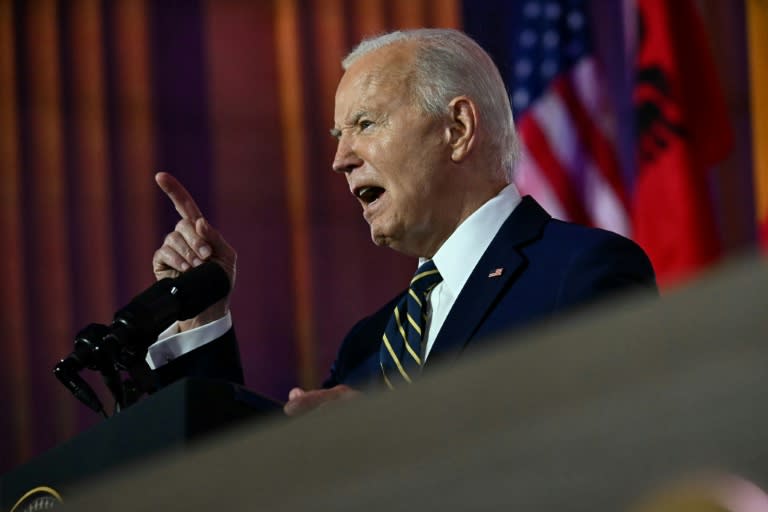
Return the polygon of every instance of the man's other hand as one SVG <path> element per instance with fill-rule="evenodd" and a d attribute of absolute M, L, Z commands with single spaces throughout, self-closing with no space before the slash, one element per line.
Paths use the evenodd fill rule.
<path fill-rule="evenodd" d="M 307 391 L 300 388 L 294 388 L 289 392 L 288 401 L 284 406 L 284 411 L 287 416 L 298 416 L 304 414 L 333 401 L 352 399 L 362 394 L 358 391 L 353 389 L 345 385 L 338 385 L 329 389 L 311 390 Z"/>
<path fill-rule="evenodd" d="M 231 287 L 234 287 L 236 268 L 236 252 L 212 226 L 207 222 L 195 201 L 183 185 L 171 175 L 161 171 L 154 176 L 157 184 L 170 199 L 181 218 L 172 232 L 167 234 L 162 245 L 153 256 L 153 271 L 158 280 L 168 277 L 174 278 L 182 273 L 207 261 L 213 261 L 220 265 L 228 275 Z M 228 297 L 209 308 L 196 317 L 179 323 L 180 330 L 184 331 L 214 321 L 226 315 L 229 306 Z"/>

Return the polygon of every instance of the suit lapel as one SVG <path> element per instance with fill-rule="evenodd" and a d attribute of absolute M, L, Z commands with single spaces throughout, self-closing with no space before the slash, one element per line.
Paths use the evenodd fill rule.
<path fill-rule="evenodd" d="M 471 339 L 493 307 L 496 300 L 503 291 L 513 284 L 525 267 L 526 262 L 519 248 L 539 236 L 544 226 L 551 218 L 530 196 L 526 196 L 509 216 L 474 269 L 455 302 L 440 331 L 427 360 L 427 366 L 435 361 L 456 357 Z"/>

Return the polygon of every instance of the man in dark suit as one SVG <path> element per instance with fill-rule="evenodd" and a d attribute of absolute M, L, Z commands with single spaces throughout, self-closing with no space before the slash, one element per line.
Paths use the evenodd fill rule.
<path fill-rule="evenodd" d="M 424 368 L 455 357 L 482 344 L 492 334 L 505 331 L 632 286 L 656 290 L 652 267 L 642 250 L 632 242 L 612 233 L 555 221 L 530 197 L 521 198 L 511 180 L 518 147 L 508 97 L 501 77 L 488 55 L 466 35 L 454 30 L 425 29 L 387 34 L 361 43 L 343 62 L 345 72 L 336 91 L 333 135 L 339 141 L 332 168 L 346 178 L 351 193 L 359 200 L 374 243 L 419 258 L 419 268 L 409 288 L 373 315 L 358 322 L 345 339 L 323 389 L 310 391 L 294 388 L 284 409 L 289 414 L 300 414 L 329 401 L 354 396 L 361 388 L 383 383 L 394 388 L 406 385 Z M 182 218 L 152 260 L 157 278 L 173 276 L 210 258 L 220 263 L 234 280 L 235 252 L 206 221 L 185 188 L 170 176 L 161 172 L 156 180 L 174 203 Z M 178 325 L 181 333 L 150 348 L 149 361 L 163 373 L 185 373 L 201 363 L 200 352 L 236 363 L 236 347 L 226 300 L 196 318 Z M 222 366 L 220 375 L 228 377 L 226 366 Z"/>

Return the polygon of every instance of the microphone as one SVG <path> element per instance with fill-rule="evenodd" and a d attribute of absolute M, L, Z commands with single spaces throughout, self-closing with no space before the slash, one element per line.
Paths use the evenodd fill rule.
<path fill-rule="evenodd" d="M 83 378 L 78 373 L 84 368 L 95 370 L 100 369 L 114 395 L 116 391 L 114 378 L 117 372 L 109 354 L 105 353 L 102 346 L 98 343 L 109 331 L 107 326 L 99 324 L 91 324 L 76 334 L 73 352 L 67 357 L 63 359 L 54 367 L 53 372 L 56 377 L 74 396 L 91 409 L 106 416 L 106 413 L 98 396 Z"/>
<path fill-rule="evenodd" d="M 84 368 L 101 370 L 113 394 L 122 395 L 115 390 L 119 385 L 118 369 L 128 370 L 132 375 L 146 365 L 144 361 L 148 347 L 154 343 L 159 335 L 175 321 L 189 319 L 199 314 L 212 305 L 227 296 L 230 290 L 230 283 L 226 272 L 216 263 L 206 262 L 176 277 L 159 280 L 115 313 L 112 323 L 109 327 L 96 324 L 92 324 L 77 334 L 74 351 L 54 367 L 54 374 L 79 400 L 97 412 L 104 412 L 96 395 L 87 383 L 77 373 Z"/>
<path fill-rule="evenodd" d="M 92 410 L 106 416 L 103 406 L 97 395 L 84 379 L 78 373 L 84 365 L 74 351 L 70 356 L 62 360 L 54 367 L 53 372 L 57 379 L 68 388 L 74 396 Z"/>
<path fill-rule="evenodd" d="M 131 363 L 124 360 L 139 355 L 143 358 L 149 346 L 154 343 L 159 335 L 175 321 L 188 319 L 196 316 L 215 303 L 227 296 L 230 290 L 229 278 L 224 270 L 216 263 L 207 262 L 182 274 L 176 278 L 166 278 L 159 281 L 137 296 L 127 305 L 116 312 L 108 334 L 104 338 L 105 342 L 120 347 L 118 354 L 118 362 L 125 367 Z"/>

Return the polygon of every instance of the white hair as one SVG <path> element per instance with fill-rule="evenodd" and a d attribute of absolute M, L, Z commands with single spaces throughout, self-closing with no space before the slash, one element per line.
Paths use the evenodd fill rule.
<path fill-rule="evenodd" d="M 345 71 L 358 59 L 364 55 L 394 43 L 414 41 L 417 47 L 414 62 L 414 73 L 413 92 L 417 101 L 426 112 L 435 115 L 445 115 L 448 103 L 457 96 L 465 95 L 474 101 L 490 137 L 491 147 L 498 160 L 498 164 L 507 181 L 511 181 L 519 151 L 519 147 L 507 91 L 498 69 L 488 54 L 471 38 L 458 30 L 448 29 L 416 29 L 391 32 L 364 40 L 343 59 L 342 66 Z"/>

